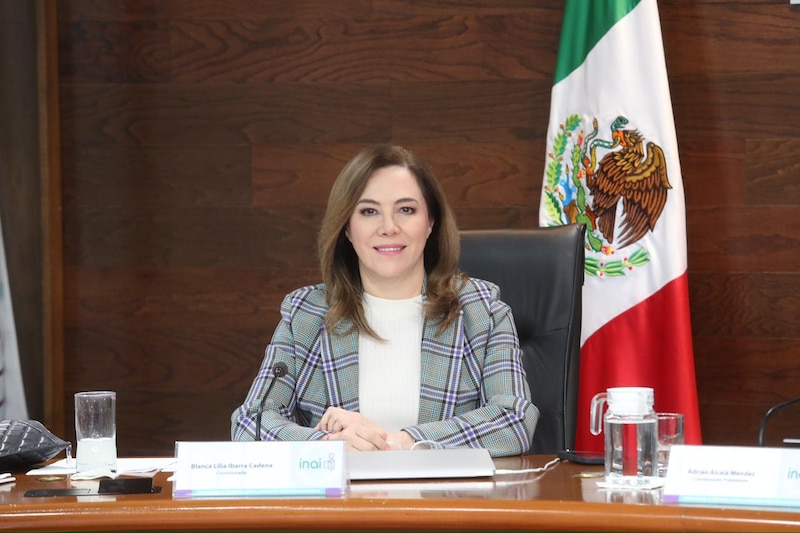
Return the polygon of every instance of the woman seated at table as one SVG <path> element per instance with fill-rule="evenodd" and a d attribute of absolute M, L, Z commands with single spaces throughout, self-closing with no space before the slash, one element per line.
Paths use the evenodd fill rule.
<path fill-rule="evenodd" d="M 511 310 L 500 300 L 497 285 L 465 276 L 458 270 L 459 235 L 451 209 L 436 178 L 421 159 L 403 147 L 384 145 L 365 148 L 346 164 L 332 187 L 319 237 L 319 256 L 324 283 L 300 288 L 286 295 L 281 307 L 281 318 L 260 369 L 243 404 L 232 415 L 232 440 L 344 440 L 350 450 L 408 449 L 421 440 L 445 447 L 483 447 L 494 456 L 515 455 L 528 451 L 539 414 L 531 402 Z M 275 363 L 286 364 L 286 376 L 274 378 Z M 263 397 L 274 379 L 268 398 Z"/>

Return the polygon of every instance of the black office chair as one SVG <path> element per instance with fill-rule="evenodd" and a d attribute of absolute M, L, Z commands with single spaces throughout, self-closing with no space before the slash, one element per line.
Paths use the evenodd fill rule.
<path fill-rule="evenodd" d="M 780 403 L 771 407 L 762 419 L 759 429 L 758 438 L 758 446 L 781 446 L 800 447 L 800 408 L 787 409 L 800 404 L 800 396 Z M 768 432 L 768 424 L 770 428 Z"/>
<path fill-rule="evenodd" d="M 534 404 L 540 409 L 540 416 L 529 453 L 550 454 L 574 447 L 577 411 L 585 225 L 567 225 L 555 227 L 514 230 L 477 230 L 461 232 L 461 269 L 470 276 L 493 282 L 500 287 L 501 297 L 512 309 L 520 341 L 524 364 Z"/>

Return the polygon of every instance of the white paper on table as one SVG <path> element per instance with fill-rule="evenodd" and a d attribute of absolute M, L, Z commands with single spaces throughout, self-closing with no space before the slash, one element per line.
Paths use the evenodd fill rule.
<path fill-rule="evenodd" d="M 116 475 L 145 475 L 154 474 L 159 471 L 174 472 L 175 464 L 175 457 L 142 457 L 140 458 L 118 458 Z M 74 458 L 68 459 L 65 458 L 40 468 L 33 469 L 27 472 L 27 475 L 35 476 L 40 475 L 55 475 L 74 474 L 76 471 L 76 461 Z"/>

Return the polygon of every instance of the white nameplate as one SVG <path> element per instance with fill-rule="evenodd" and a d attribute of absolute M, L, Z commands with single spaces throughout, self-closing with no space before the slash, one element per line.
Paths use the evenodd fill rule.
<path fill-rule="evenodd" d="M 294 496 L 340 497 L 344 494 L 347 484 L 344 445 L 344 441 L 272 441 L 268 442 L 176 442 L 176 467 L 173 484 L 173 497 L 177 499 L 196 498 L 283 497 Z"/>
<path fill-rule="evenodd" d="M 663 503 L 732 504 L 770 506 L 800 506 L 800 449 L 782 448 L 726 446 L 704 446 L 672 445 L 662 499 Z"/>

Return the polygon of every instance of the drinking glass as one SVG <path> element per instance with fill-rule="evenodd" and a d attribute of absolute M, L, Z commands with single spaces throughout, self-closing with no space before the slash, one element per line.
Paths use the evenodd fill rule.
<path fill-rule="evenodd" d="M 662 477 L 666 476 L 670 450 L 673 444 L 684 445 L 684 418 L 683 414 L 677 413 L 663 413 L 657 413 L 658 425 L 658 475 Z"/>
<path fill-rule="evenodd" d="M 77 472 L 99 469 L 116 471 L 117 456 L 116 441 L 116 393 L 112 391 L 88 391 L 75 393 L 75 426 L 77 442 L 76 467 Z"/>

